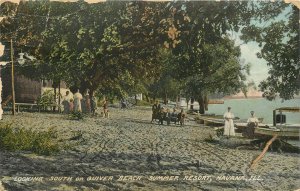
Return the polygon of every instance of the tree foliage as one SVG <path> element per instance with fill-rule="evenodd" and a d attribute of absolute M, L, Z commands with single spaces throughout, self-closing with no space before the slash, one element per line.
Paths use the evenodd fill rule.
<path fill-rule="evenodd" d="M 160 19 L 156 17 L 163 9 L 159 9 L 161 4 L 157 3 L 123 2 L 112 2 L 100 3 L 91 5 L 81 1 L 74 3 L 51 2 L 47 1 L 31 2 L 21 2 L 17 9 L 11 12 L 11 17 L 7 19 L 12 21 L 8 23 L 3 22 L 3 28 L 10 28 L 11 31 L 16 31 L 14 35 L 18 44 L 14 44 L 20 47 L 25 45 L 32 44 L 29 49 L 42 63 L 35 69 L 40 71 L 41 77 L 55 80 L 63 80 L 73 85 L 94 90 L 101 86 L 102 88 L 109 87 L 114 84 L 122 85 L 125 77 L 128 83 L 131 78 L 136 79 L 152 77 L 156 71 L 155 68 L 159 68 L 158 62 L 155 57 L 161 36 L 155 34 L 164 30 L 155 19 Z M 13 34 L 6 34 L 1 39 L 10 38 Z M 34 19 L 27 21 L 24 20 L 32 15 Z"/>
<path fill-rule="evenodd" d="M 200 103 L 200 113 L 204 113 L 205 106 L 209 94 L 214 93 L 219 93 L 228 94 L 237 92 L 244 86 L 245 74 L 247 66 L 242 66 L 239 59 L 240 53 L 240 49 L 234 45 L 234 41 L 229 38 L 228 31 L 238 31 L 240 25 L 249 22 L 248 13 L 248 4 L 243 2 L 221 2 L 220 4 L 216 2 L 179 2 L 172 5 L 172 9 L 180 9 L 182 10 L 173 14 L 174 21 L 172 30 L 176 32 L 173 36 L 176 40 L 177 45 L 172 44 L 172 51 L 176 59 L 172 67 L 172 73 L 175 78 L 180 79 L 183 84 L 186 92 L 186 96 L 195 98 Z M 167 41 L 164 46 L 171 47 Z M 244 9 L 247 11 L 239 11 Z"/>
<path fill-rule="evenodd" d="M 243 34 L 242 38 L 245 42 L 256 41 L 261 45 L 262 51 L 258 56 L 265 59 L 271 67 L 269 78 L 260 85 L 261 89 L 265 91 L 265 95 L 271 97 L 277 92 L 285 99 L 291 98 L 295 93 L 299 93 L 299 54 L 295 51 L 298 46 L 297 39 L 299 38 L 297 16 L 300 11 L 294 8 L 287 21 L 272 19 L 284 12 L 286 5 L 280 2 L 270 3 L 246 1 L 200 1 L 145 2 L 141 1 L 107 1 L 103 3 L 89 4 L 83 1 L 73 2 L 35 1 L 21 1 L 19 5 L 7 2 L 1 4 L 1 14 L 7 17 L 0 23 L 1 35 L 0 39 L 5 41 L 14 38 L 16 50 L 27 52 L 35 56 L 40 62 L 29 71 L 36 71 L 35 77 L 57 81 L 64 80 L 71 86 L 77 86 L 83 90 L 87 88 L 93 91 L 97 89 L 121 97 L 139 92 L 146 92 L 150 90 L 157 96 L 177 94 L 182 88 L 186 90 L 187 94 L 196 98 L 201 102 L 202 112 L 205 99 L 210 93 L 230 94 L 245 89 L 245 75 L 249 68 L 240 61 L 240 49 L 236 46 L 230 36 L 231 32 L 239 32 Z M 271 21 L 267 26 L 262 24 Z"/>
<path fill-rule="evenodd" d="M 255 20 L 250 26 L 246 27 L 242 30 L 243 34 L 242 39 L 247 42 L 251 41 L 255 41 L 259 43 L 261 50 L 258 54 L 258 57 L 266 60 L 268 65 L 270 66 L 269 75 L 259 86 L 262 91 L 264 91 L 264 96 L 271 100 L 276 98 L 277 94 L 284 99 L 292 99 L 297 94 L 299 94 L 300 84 L 300 75 L 299 52 L 299 9 L 294 6 L 289 6 L 280 1 L 272 4 L 263 2 L 258 5 L 259 10 L 265 10 L 263 13 L 258 11 L 253 15 Z M 286 17 L 288 19 L 282 19 L 282 17 Z"/>

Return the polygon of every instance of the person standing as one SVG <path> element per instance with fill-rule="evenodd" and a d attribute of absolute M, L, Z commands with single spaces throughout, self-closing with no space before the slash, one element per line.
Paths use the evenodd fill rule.
<path fill-rule="evenodd" d="M 63 98 L 62 104 L 63 104 L 64 109 L 64 113 L 67 114 L 70 112 L 70 108 L 69 105 L 70 101 L 72 98 L 72 96 L 69 91 L 66 91 L 66 94 Z"/>
<path fill-rule="evenodd" d="M 184 109 L 181 109 L 180 113 L 178 113 L 177 117 L 178 121 L 182 127 L 184 124 L 184 123 L 186 115 L 184 112 Z"/>
<path fill-rule="evenodd" d="M 94 116 L 95 114 L 95 112 L 97 108 L 97 99 L 93 91 L 91 101 L 91 111 Z"/>
<path fill-rule="evenodd" d="M 106 118 L 110 117 L 109 116 L 108 111 L 108 103 L 106 99 L 104 99 L 103 105 L 103 109 L 104 115 L 102 115 Z"/>
<path fill-rule="evenodd" d="M 74 100 L 75 99 L 71 98 L 69 104 L 69 111 L 70 113 L 74 112 Z"/>
<path fill-rule="evenodd" d="M 251 116 L 248 118 L 247 123 L 247 128 L 246 126 L 244 133 L 243 131 L 243 136 L 249 138 L 254 138 L 254 132 L 256 127 L 258 127 L 259 120 L 258 122 L 258 120 L 255 116 L 255 115 L 254 111 L 252 111 L 250 112 Z"/>
<path fill-rule="evenodd" d="M 175 126 L 178 120 L 177 119 L 177 117 L 178 115 L 176 111 L 176 106 L 175 108 L 174 106 L 173 111 L 171 114 L 171 121 L 174 122 Z"/>
<path fill-rule="evenodd" d="M 76 93 L 74 95 L 74 111 L 77 112 L 82 112 L 81 103 L 81 99 L 82 101 L 83 97 L 79 90 L 79 88 Z"/>
<path fill-rule="evenodd" d="M 163 121 L 166 120 L 167 110 L 167 108 L 163 106 L 160 108 L 159 115 L 159 122 L 162 126 L 163 125 Z"/>
<path fill-rule="evenodd" d="M 83 96 L 83 98 L 81 100 L 81 111 L 84 113 L 86 113 L 86 105 L 85 96 Z"/>
<path fill-rule="evenodd" d="M 89 92 L 89 89 L 87 89 L 85 94 L 84 97 L 85 111 L 86 113 L 90 113 L 91 111 L 91 104 Z"/>
<path fill-rule="evenodd" d="M 152 123 L 154 119 L 159 119 L 159 115 L 160 111 L 161 108 L 159 107 L 161 107 L 158 101 L 156 101 L 154 105 L 152 107 L 152 118 L 151 123 Z"/>
<path fill-rule="evenodd" d="M 121 105 L 121 109 L 125 109 L 127 107 L 126 100 L 123 98 L 122 98 L 120 103 Z"/>
<path fill-rule="evenodd" d="M 224 116 L 223 116 L 225 120 L 224 133 L 224 135 L 229 137 L 231 136 L 235 136 L 235 132 L 233 120 L 234 119 L 234 115 L 231 111 L 231 107 L 228 107 L 228 111 L 224 113 Z"/>

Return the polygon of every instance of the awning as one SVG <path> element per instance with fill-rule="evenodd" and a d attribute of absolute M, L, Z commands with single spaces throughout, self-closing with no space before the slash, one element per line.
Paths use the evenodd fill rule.
<path fill-rule="evenodd" d="M 278 108 L 273 111 L 291 112 L 300 112 L 300 107 L 280 107 L 282 108 Z"/>

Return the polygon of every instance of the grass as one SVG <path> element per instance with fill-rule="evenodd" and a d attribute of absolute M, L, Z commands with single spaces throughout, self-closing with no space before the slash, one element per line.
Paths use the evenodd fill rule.
<path fill-rule="evenodd" d="M 50 128 L 47 132 L 37 132 L 30 129 L 12 128 L 12 124 L 6 123 L 0 123 L 0 149 L 11 151 L 30 151 L 37 154 L 46 155 L 51 155 L 57 153 L 61 150 L 62 146 L 58 143 L 57 138 L 57 132 Z"/>
<path fill-rule="evenodd" d="M 138 100 L 137 102 L 137 106 L 151 106 L 152 104 L 144 100 Z"/>

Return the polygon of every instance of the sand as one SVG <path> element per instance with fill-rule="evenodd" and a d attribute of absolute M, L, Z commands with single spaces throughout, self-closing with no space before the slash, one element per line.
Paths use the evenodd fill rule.
<path fill-rule="evenodd" d="M 151 118 L 151 108 L 143 107 L 133 107 L 132 109 L 122 110 L 115 108 L 110 108 L 110 118 L 92 117 L 86 117 L 83 121 L 70 120 L 66 115 L 45 113 L 19 113 L 15 116 L 4 115 L 4 122 L 13 122 L 14 127 L 31 128 L 40 132 L 52 128 L 59 132 L 58 138 L 68 144 L 73 145 L 71 149 L 63 150 L 54 156 L 42 156 L 27 152 L 14 152 L 0 151 L 0 182 L 6 190 L 127 190 L 243 190 L 295 190 L 300 188 L 299 154 L 287 153 L 268 152 L 255 169 L 249 169 L 250 162 L 262 151 L 253 149 L 238 148 L 230 148 L 214 143 L 205 142 L 205 139 L 214 134 L 213 128 L 201 126 L 190 119 L 183 127 L 172 124 L 168 126 L 150 122 Z M 83 136 L 76 140 L 71 140 L 80 130 Z"/>

